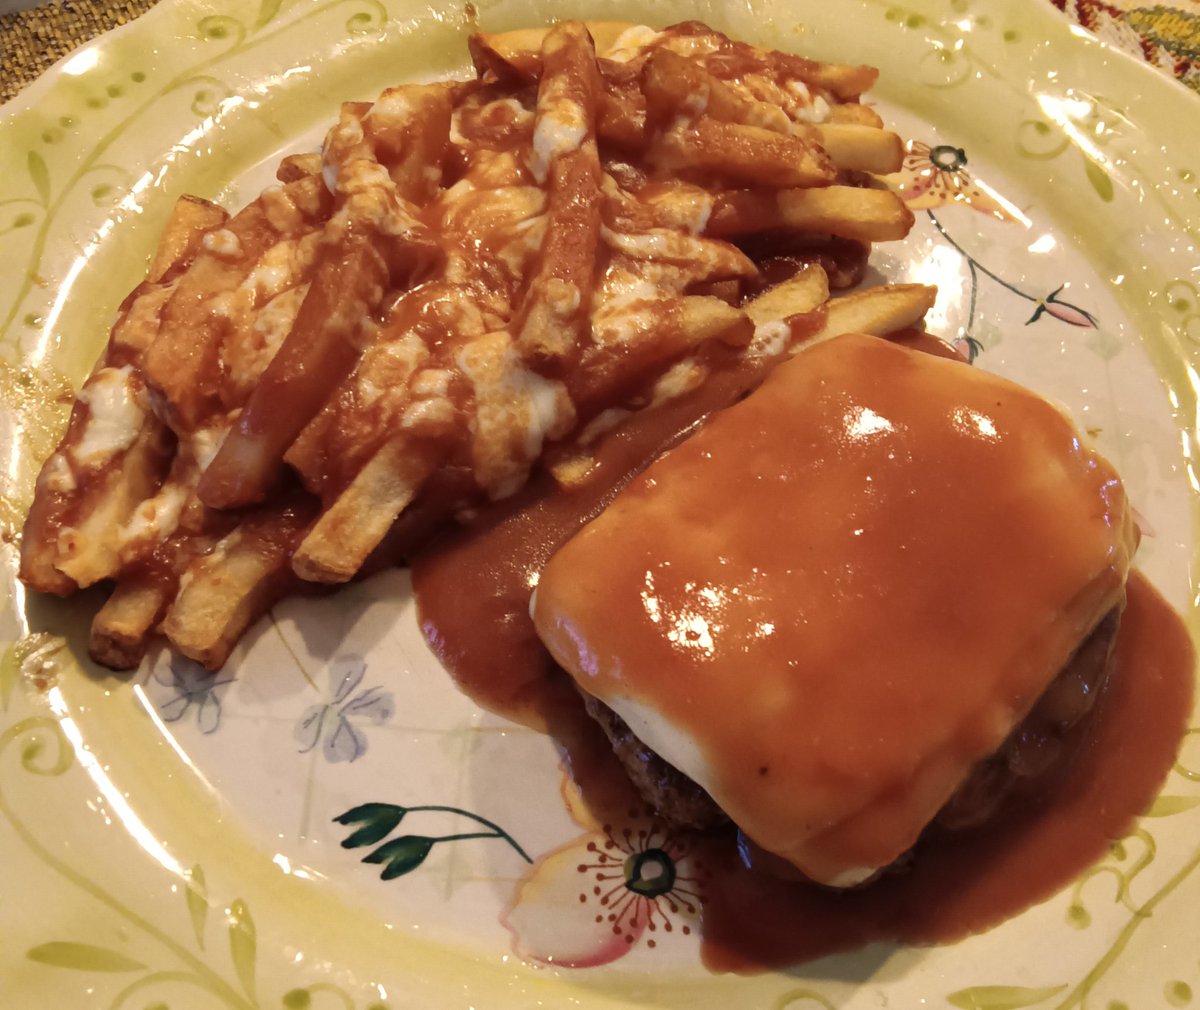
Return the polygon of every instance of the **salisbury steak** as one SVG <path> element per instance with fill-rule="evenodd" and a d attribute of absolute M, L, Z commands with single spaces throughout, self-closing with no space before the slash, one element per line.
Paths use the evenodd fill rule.
<path fill-rule="evenodd" d="M 540 638 L 580 687 L 617 713 L 639 741 L 700 786 L 751 841 L 819 883 L 840 887 L 860 884 L 907 852 L 956 795 L 943 821 L 964 826 L 982 820 L 1005 793 L 1049 770 L 1064 745 L 1058 736 L 1090 702 L 1115 626 L 1137 538 L 1133 514 L 1118 476 L 1057 407 L 1026 389 L 964 363 L 850 333 L 811 344 L 779 366 L 750 397 L 718 414 L 630 483 L 604 511 L 558 550 L 541 572 L 532 614 Z M 1056 681 L 1078 652 L 1080 665 L 1059 687 Z M 643 769 L 642 782 L 663 777 Z"/>

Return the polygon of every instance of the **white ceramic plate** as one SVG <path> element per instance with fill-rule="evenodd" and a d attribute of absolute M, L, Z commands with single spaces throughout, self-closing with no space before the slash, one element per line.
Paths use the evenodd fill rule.
<path fill-rule="evenodd" d="M 1097 868 L 1053 900 L 978 938 L 932 950 L 877 946 L 777 975 L 711 976 L 699 964 L 695 919 L 683 904 L 626 895 L 623 849 L 609 863 L 615 895 L 657 915 L 658 928 L 592 929 L 596 908 L 579 899 L 579 872 L 597 828 L 563 802 L 563 779 L 550 741 L 483 712 L 457 693 L 422 643 L 402 571 L 352 586 L 328 600 L 285 602 L 253 630 L 216 681 L 161 653 L 130 679 L 91 667 L 82 641 L 95 597 L 65 603 L 27 596 L 13 578 L 16 536 L 39 464 L 58 436 L 70 390 L 89 369 L 119 300 L 140 278 L 167 210 L 185 190 L 236 205 L 252 196 L 281 152 L 313 144 L 343 98 L 370 98 L 389 83 L 461 69 L 468 27 L 460 7 L 395 0 L 236 3 L 230 0 L 166 0 L 140 21 L 75 53 L 9 107 L 0 123 L 0 513 L 6 605 L 0 625 L 0 988 L 6 1006 L 91 1008 L 646 1007 L 1186 1007 L 1199 980 L 1193 911 L 1200 896 L 1200 752 L 1194 732 L 1150 817 Z M 1200 319 L 1200 147 L 1196 96 L 1068 26 L 1044 5 L 964 0 L 845 4 L 670 1 L 653 6 L 657 23 L 698 17 L 734 34 L 819 57 L 873 63 L 883 70 L 877 96 L 886 118 L 928 147 L 913 171 L 932 187 L 914 201 L 919 223 L 909 241 L 874 254 L 879 276 L 939 284 L 931 328 L 974 345 L 980 366 L 1010 375 L 1066 403 L 1118 465 L 1154 535 L 1143 543 L 1139 563 L 1194 627 L 1196 372 Z M 333 819 L 367 802 L 381 831 L 404 807 L 404 829 L 381 835 L 485 835 L 435 844 L 413 872 L 389 881 L 340 843 L 356 828 Z M 502 29 L 567 16 L 643 20 L 646 7 L 629 1 L 476 2 L 482 26 Z M 570 968 L 544 963 L 566 936 L 580 939 L 595 966 Z"/>

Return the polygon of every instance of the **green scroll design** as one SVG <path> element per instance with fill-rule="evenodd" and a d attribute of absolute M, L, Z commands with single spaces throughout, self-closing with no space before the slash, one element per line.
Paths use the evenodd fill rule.
<path fill-rule="evenodd" d="M 226 940 L 233 978 L 226 978 L 193 951 L 112 894 L 100 884 L 53 853 L 28 826 L 11 803 L 5 788 L 12 765 L 7 759 L 15 751 L 17 767 L 25 773 L 44 778 L 64 777 L 77 763 L 75 752 L 59 720 L 51 716 L 30 716 L 0 731 L 0 815 L 34 856 L 49 869 L 108 910 L 141 937 L 159 946 L 176 965 L 168 968 L 149 968 L 141 951 L 135 955 L 73 937 L 56 937 L 27 949 L 26 959 L 54 970 L 105 975 L 137 975 L 109 1001 L 108 1010 L 168 1006 L 166 1002 L 153 1003 L 153 993 L 165 987 L 186 988 L 225 1010 L 262 1010 L 256 979 L 258 955 L 257 930 L 246 902 L 238 897 L 229 903 L 225 924 Z M 198 950 L 205 950 L 205 930 L 211 906 L 203 868 L 197 865 L 184 874 L 183 896 Z M 325 982 L 288 990 L 281 998 L 283 1006 L 302 1010 L 314 1006 L 313 996 L 328 995 L 341 1010 L 354 1010 L 355 1005 L 348 993 L 332 983 Z M 386 1010 L 383 1004 L 370 1003 L 363 1010 Z"/>

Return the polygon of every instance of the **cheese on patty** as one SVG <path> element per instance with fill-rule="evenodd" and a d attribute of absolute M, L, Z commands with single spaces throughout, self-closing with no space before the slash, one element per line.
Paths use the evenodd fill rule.
<path fill-rule="evenodd" d="M 820 882 L 840 883 L 861 877 L 903 854 L 976 764 L 1003 743 L 1098 620 L 1120 601 L 1136 537 L 1122 485 L 1109 464 L 1085 446 L 1067 418 L 1047 401 L 1012 383 L 962 364 L 861 335 L 846 335 L 810 347 L 779 367 L 759 390 L 652 465 L 552 559 L 540 578 L 533 614 L 542 640 L 581 687 L 620 714 L 647 745 L 702 786 L 751 839 Z"/>

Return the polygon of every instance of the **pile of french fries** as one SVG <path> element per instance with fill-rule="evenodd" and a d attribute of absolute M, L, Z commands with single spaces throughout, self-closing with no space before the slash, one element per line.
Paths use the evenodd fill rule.
<path fill-rule="evenodd" d="M 807 318 L 807 339 L 854 330 L 882 335 L 918 324 L 932 301 L 933 289 L 899 284 L 830 299 L 829 287 L 857 283 L 869 243 L 903 238 L 913 223 L 910 211 L 873 177 L 899 169 L 903 144 L 859 98 L 876 80 L 871 68 L 820 63 L 736 42 L 696 22 L 664 29 L 569 22 L 542 29 L 471 37 L 476 80 L 391 88 L 375 102 L 345 104 L 320 153 L 284 158 L 275 185 L 237 214 L 186 196 L 175 208 L 145 280 L 123 303 L 102 359 L 81 390 L 62 443 L 42 469 L 22 541 L 22 579 L 33 588 L 63 595 L 100 582 L 114 587 L 93 622 L 90 647 L 96 661 L 117 669 L 136 666 L 157 630 L 180 652 L 216 670 L 248 626 L 284 593 L 352 579 L 391 539 L 522 488 L 534 466 L 571 458 L 554 473 L 566 485 L 587 479 L 578 457 L 550 451 L 586 442 L 614 418 L 653 407 L 706 379 L 705 347 L 737 355 L 783 357 L 797 344 L 788 320 Z M 859 266 L 828 273 L 819 265 L 830 250 L 851 251 Z M 783 284 L 764 282 L 767 259 L 791 263 Z"/>

